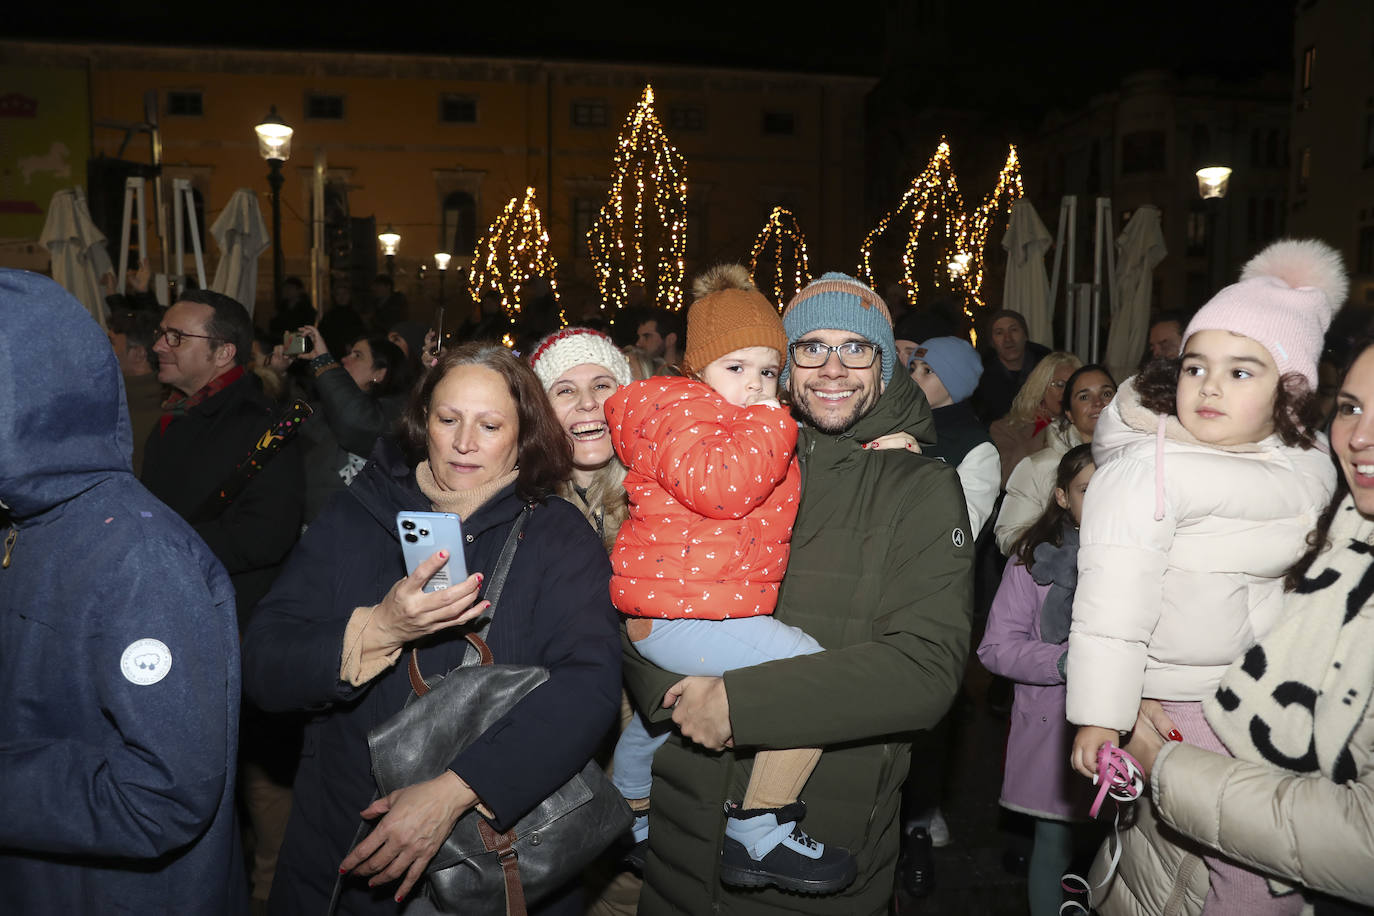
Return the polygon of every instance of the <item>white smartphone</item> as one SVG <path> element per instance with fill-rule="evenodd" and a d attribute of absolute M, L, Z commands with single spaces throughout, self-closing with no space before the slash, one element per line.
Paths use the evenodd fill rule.
<path fill-rule="evenodd" d="M 467 578 L 460 516 L 449 513 L 410 511 L 402 511 L 397 514 L 397 529 L 401 542 L 407 573 L 412 573 L 424 561 L 440 550 L 448 551 L 449 559 L 426 583 L 423 590 L 427 592 L 442 590 Z"/>

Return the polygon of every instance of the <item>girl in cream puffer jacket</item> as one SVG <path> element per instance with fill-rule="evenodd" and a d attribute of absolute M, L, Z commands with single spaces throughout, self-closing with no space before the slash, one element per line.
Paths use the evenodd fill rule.
<path fill-rule="evenodd" d="M 1170 737 L 1225 752 L 1201 714 L 1200 700 L 1212 694 L 1229 663 L 1280 623 L 1282 575 L 1305 549 L 1305 538 L 1334 488 L 1334 471 L 1312 427 L 1311 397 L 1323 335 L 1346 287 L 1339 255 L 1320 242 L 1277 242 L 1246 265 L 1240 282 L 1223 290 L 1198 312 L 1187 329 L 1182 360 L 1154 366 L 1122 388 L 1099 422 L 1093 445 L 1099 470 L 1085 507 L 1068 665 L 1067 718 L 1080 726 L 1071 763 L 1084 776 L 1096 774 L 1099 749 L 1132 728 L 1141 697 L 1160 699 L 1183 734 Z M 1294 913 L 1294 901 L 1271 897 L 1261 877 L 1218 859 L 1206 859 L 1211 885 L 1204 913 Z"/>

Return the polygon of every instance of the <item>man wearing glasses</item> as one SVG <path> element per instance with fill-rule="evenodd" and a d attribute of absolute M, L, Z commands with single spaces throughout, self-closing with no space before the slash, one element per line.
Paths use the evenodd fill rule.
<path fill-rule="evenodd" d="M 898 816 L 913 732 L 938 723 L 958 690 L 968 649 L 973 547 L 962 490 L 953 468 L 902 450 L 868 450 L 866 442 L 903 430 L 921 441 L 933 442 L 932 414 L 924 396 L 905 371 L 899 371 L 888 308 L 872 290 L 845 274 L 828 273 L 799 292 L 782 315 L 791 357 L 783 377 L 802 428 L 798 448 L 803 485 L 789 563 L 775 616 L 815 637 L 827 651 L 729 672 L 722 678 L 692 677 L 680 680 L 626 654 L 626 679 L 642 709 L 655 697 L 676 701 L 671 713 L 681 732 L 656 755 L 652 831 L 640 913 L 680 912 L 886 914 L 892 897 L 900 836 Z M 742 797 L 755 749 L 821 746 L 822 761 L 800 792 L 806 807 L 806 831 L 853 852 L 859 875 L 848 888 L 828 897 L 784 894 L 774 889 L 736 893 L 717 881 L 725 799 Z M 721 753 L 704 754 L 693 743 Z"/>
<path fill-rule="evenodd" d="M 216 496 L 272 424 L 274 408 L 245 367 L 251 356 L 252 322 L 244 306 L 228 296 L 208 290 L 188 290 L 164 313 L 153 348 L 158 358 L 158 380 L 172 388 L 146 444 L 141 482 L 193 526 L 228 571 L 235 589 L 240 631 L 253 607 L 267 593 L 282 563 L 297 540 L 303 516 L 304 474 L 296 444 L 284 446 L 227 506 Z M 253 898 L 266 900 L 271 871 L 290 805 L 289 787 L 295 764 L 296 727 L 246 707 L 241 736 L 244 763 L 241 781 L 258 842 L 253 879 Z"/>

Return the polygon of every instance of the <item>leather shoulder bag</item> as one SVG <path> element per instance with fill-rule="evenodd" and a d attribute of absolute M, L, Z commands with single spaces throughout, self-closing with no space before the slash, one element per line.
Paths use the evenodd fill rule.
<path fill-rule="evenodd" d="M 617 836 L 631 827 L 632 815 L 624 799 L 595 761 L 591 762 L 505 832 L 497 832 L 475 808 L 463 814 L 426 869 L 427 892 L 434 905 L 445 912 L 489 911 L 502 900 L 509 916 L 524 916 L 527 906 L 563 886 L 591 863 Z M 496 664 L 482 636 L 470 632 L 466 637 L 470 645 L 463 665 L 428 683 L 421 675 L 415 650 L 410 653 L 409 674 L 414 693 L 400 712 L 368 734 L 374 774 L 381 794 L 436 777 L 464 750 L 531 691 L 548 680 L 549 672 L 541 666 Z M 494 613 L 524 527 L 535 508 L 531 504 L 521 513 L 505 543 L 486 594 Z"/>

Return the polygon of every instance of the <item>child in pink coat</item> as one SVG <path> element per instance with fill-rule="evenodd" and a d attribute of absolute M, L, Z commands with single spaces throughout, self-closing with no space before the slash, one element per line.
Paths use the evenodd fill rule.
<path fill-rule="evenodd" d="M 993 603 L 978 656 L 988 670 L 1016 682 L 1000 804 L 1032 817 L 1036 823 L 1027 884 L 1031 916 L 1057 916 L 1061 903 L 1060 882 L 1073 854 L 1074 822 L 1086 821 L 1093 794 L 1090 785 L 1074 775 L 1066 760 L 1074 734 L 1065 717 L 1065 659 L 1076 577 L 1077 526 L 1081 519 L 1083 497 L 1095 468 L 1090 443 L 1070 449 L 1059 462 L 1053 498 L 1042 514 L 1017 543 Z"/>

